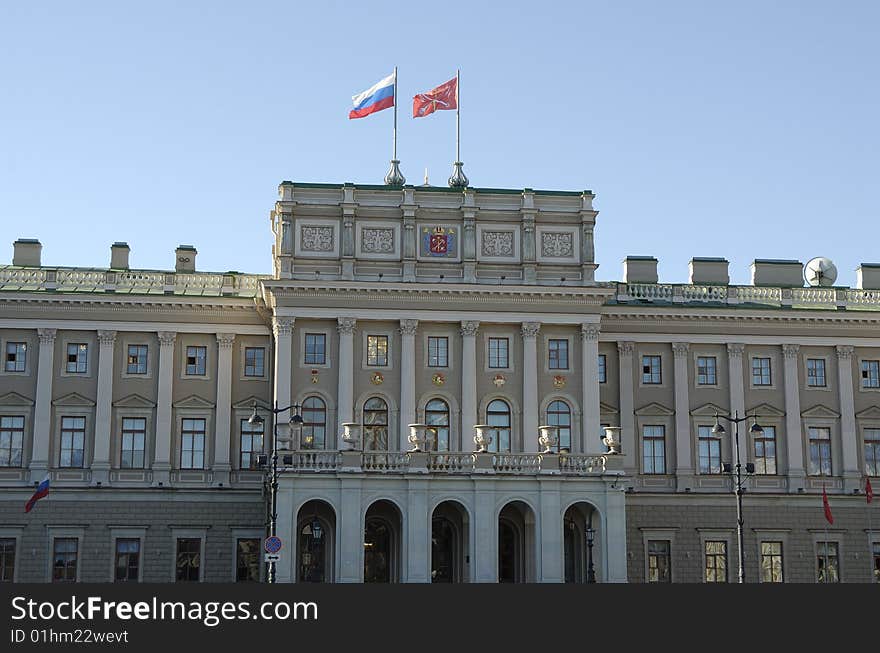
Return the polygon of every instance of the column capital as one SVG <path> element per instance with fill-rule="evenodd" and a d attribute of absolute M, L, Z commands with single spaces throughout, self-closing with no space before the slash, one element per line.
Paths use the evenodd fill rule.
<path fill-rule="evenodd" d="M 416 335 L 418 328 L 418 320 L 409 319 L 400 320 L 399 332 L 403 335 L 408 336 L 412 336 Z"/>
<path fill-rule="evenodd" d="M 218 344 L 220 350 L 231 350 L 233 346 L 235 338 L 235 333 L 217 333 L 216 337 Z"/>
<path fill-rule="evenodd" d="M 799 351 L 800 345 L 796 344 L 783 344 L 782 347 L 783 354 L 786 359 L 795 359 Z"/>
<path fill-rule="evenodd" d="M 630 357 L 633 355 L 635 343 L 631 341 L 618 341 L 617 344 L 619 355 L 625 357 Z"/>
<path fill-rule="evenodd" d="M 521 324 L 521 334 L 524 339 L 534 339 L 538 334 L 541 328 L 541 322 L 525 322 Z"/>
<path fill-rule="evenodd" d="M 157 333 L 160 346 L 165 347 L 174 346 L 176 339 L 177 333 L 172 331 L 161 331 Z"/>
<path fill-rule="evenodd" d="M 598 340 L 601 331 L 599 323 L 585 323 L 581 325 L 581 338 L 585 341 L 594 341 Z"/>
<path fill-rule="evenodd" d="M 339 334 L 344 335 L 351 335 L 354 333 L 356 325 L 356 319 L 348 317 L 341 317 L 337 319 L 337 330 Z"/>
<path fill-rule="evenodd" d="M 57 330 L 53 328 L 41 328 L 37 330 L 40 344 L 53 344 L 56 338 Z"/>
<path fill-rule="evenodd" d="M 850 360 L 854 351 L 854 347 L 849 345 L 838 345 L 836 348 L 837 356 L 839 360 Z"/>
<path fill-rule="evenodd" d="M 673 342 L 672 345 L 672 349 L 674 354 L 674 358 L 679 359 L 686 358 L 688 354 L 689 350 L 689 343 L 683 342 Z"/>
<path fill-rule="evenodd" d="M 279 318 L 273 318 L 273 332 L 276 338 L 282 336 L 290 336 L 292 333 L 293 327 L 295 323 L 295 318 Z"/>
<path fill-rule="evenodd" d="M 745 343 L 728 343 L 727 348 L 728 356 L 731 358 L 741 358 L 744 352 L 745 348 Z"/>
<path fill-rule="evenodd" d="M 471 336 L 470 337 L 476 336 L 481 322 L 475 321 L 462 321 L 461 324 L 460 332 L 463 337 Z"/>
<path fill-rule="evenodd" d="M 117 335 L 117 331 L 113 330 L 97 330 L 97 337 L 98 341 L 101 346 L 111 346 L 115 343 Z"/>

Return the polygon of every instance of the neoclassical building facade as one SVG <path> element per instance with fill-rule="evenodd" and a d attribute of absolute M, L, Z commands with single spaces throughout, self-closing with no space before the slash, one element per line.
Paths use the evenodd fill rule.
<path fill-rule="evenodd" d="M 132 270 L 125 243 L 113 244 L 109 268 L 78 269 L 43 265 L 38 241 L 16 240 L 13 264 L 0 270 L 0 581 L 258 581 L 267 578 L 260 544 L 270 521 L 271 454 L 277 453 L 276 531 L 284 545 L 275 569 L 279 582 L 735 582 L 740 553 L 747 582 L 863 582 L 880 580 L 880 529 L 873 529 L 863 482 L 880 473 L 880 340 L 877 336 L 880 267 L 862 264 L 855 287 L 804 287 L 800 262 L 755 260 L 751 286 L 731 286 L 724 259 L 693 258 L 688 284 L 659 284 L 654 258 L 627 257 L 621 282 L 595 281 L 593 192 L 283 183 L 272 213 L 272 275 L 198 272 L 195 247 L 179 246 L 173 271 Z M 732 473 L 738 442 L 745 477 L 742 552 L 738 540 Z M 22 510 L 36 483 L 49 474 L 52 490 L 29 514 Z M 822 490 L 828 494 L 835 523 L 824 521 Z M 735 429 L 727 417 L 748 417 Z"/>

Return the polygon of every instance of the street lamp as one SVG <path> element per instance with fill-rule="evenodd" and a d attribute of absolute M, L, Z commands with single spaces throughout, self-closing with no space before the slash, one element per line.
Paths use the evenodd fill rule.
<path fill-rule="evenodd" d="M 593 558 L 593 550 L 595 531 L 592 525 L 593 514 L 591 510 L 588 520 L 586 532 L 588 560 L 587 575 L 587 583 L 596 583 L 595 572 Z"/>
<path fill-rule="evenodd" d="M 736 495 L 737 521 L 738 562 L 738 583 L 745 583 L 744 558 L 744 538 L 742 498 L 744 491 L 745 483 L 743 479 L 739 442 L 739 424 L 750 419 L 755 420 L 749 431 L 754 436 L 761 436 L 764 431 L 757 421 L 757 417 L 747 415 L 739 418 L 736 411 L 733 417 L 716 414 L 712 433 L 720 436 L 726 432 L 723 426 L 718 420 L 722 419 L 734 425 L 734 441 L 735 465 L 733 471 L 729 463 L 723 464 L 722 469 L 723 473 L 732 473 L 734 477 L 734 490 Z M 745 465 L 747 474 L 753 474 L 755 470 L 753 462 Z"/>
<path fill-rule="evenodd" d="M 301 404 L 294 404 L 279 409 L 277 400 L 272 408 L 263 408 L 273 414 L 273 430 L 272 449 L 270 491 L 270 512 L 269 516 L 270 536 L 276 536 L 277 518 L 278 460 L 277 446 L 278 436 L 278 423 L 277 416 L 281 413 L 293 409 L 289 422 L 291 429 L 301 428 L 303 419 L 299 412 Z M 257 403 L 254 402 L 251 416 L 247 419 L 250 425 L 264 424 L 264 419 L 257 413 Z M 268 583 L 276 583 L 276 563 L 272 560 L 269 564 Z"/>

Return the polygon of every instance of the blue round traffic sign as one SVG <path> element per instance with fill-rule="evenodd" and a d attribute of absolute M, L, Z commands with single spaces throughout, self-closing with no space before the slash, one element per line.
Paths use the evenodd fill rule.
<path fill-rule="evenodd" d="M 281 550 L 282 546 L 282 541 L 279 537 L 275 536 L 270 536 L 265 539 L 264 544 L 264 548 L 266 552 L 274 554 Z"/>

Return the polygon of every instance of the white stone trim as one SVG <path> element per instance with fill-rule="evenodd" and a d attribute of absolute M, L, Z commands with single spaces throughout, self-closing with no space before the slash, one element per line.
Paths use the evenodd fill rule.
<path fill-rule="evenodd" d="M 536 256 L 539 263 L 576 265 L 580 263 L 581 244 L 580 241 L 580 225 L 575 226 L 569 225 L 536 225 L 535 230 Z M 543 245 L 543 234 L 558 234 L 556 233 L 571 235 L 572 239 L 572 251 L 570 256 L 561 256 L 545 255 Z"/>
<path fill-rule="evenodd" d="M 145 543 L 147 526 L 109 526 L 110 548 L 110 569 L 109 582 L 116 582 L 115 578 L 116 558 L 116 539 L 135 539 L 139 540 L 138 577 L 137 582 L 142 582 L 143 578 L 144 565 L 146 561 Z"/>
<path fill-rule="evenodd" d="M 306 326 L 302 326 L 297 328 L 299 336 L 299 353 L 297 366 L 304 369 L 332 369 L 332 336 L 335 329 L 335 325 L 329 325 L 313 328 Z M 324 335 L 325 339 L 325 364 L 310 364 L 305 362 L 305 338 L 307 334 L 318 335 Z"/>
<path fill-rule="evenodd" d="M 395 333 L 396 329 L 384 326 L 378 327 L 370 327 L 370 322 L 361 322 L 360 325 L 362 356 L 361 369 L 371 371 L 380 371 L 393 370 L 395 367 L 394 362 L 396 342 L 395 341 Z M 383 336 L 387 337 L 387 356 L 386 365 L 368 365 L 368 336 Z"/>
<path fill-rule="evenodd" d="M 359 260 L 372 260 L 395 261 L 401 260 L 401 222 L 369 220 L 357 220 L 355 223 L 355 258 Z M 370 229 L 384 230 L 392 231 L 392 250 L 386 253 L 382 252 L 367 252 L 363 251 L 364 244 L 363 235 L 364 230 L 372 230 Z"/>
<path fill-rule="evenodd" d="M 169 582 L 176 583 L 177 539 L 200 539 L 199 569 L 199 583 L 205 582 L 206 558 L 205 554 L 206 546 L 207 531 L 209 527 L 192 527 L 184 528 L 171 526 L 171 574 Z"/>
<path fill-rule="evenodd" d="M 520 225 L 511 223 L 478 223 L 476 225 L 476 257 L 478 262 L 503 263 L 519 263 L 521 259 L 521 232 Z M 485 233 L 503 232 L 512 234 L 512 254 L 509 256 L 483 255 L 483 242 Z"/>
<path fill-rule="evenodd" d="M 119 378 L 125 379 L 148 380 L 152 380 L 157 356 L 156 352 L 158 343 L 154 343 L 155 335 L 145 334 L 127 333 L 118 338 L 121 347 L 122 361 L 121 368 L 119 372 Z M 147 363 L 146 372 L 142 374 L 128 372 L 128 346 L 147 346 Z"/>
<path fill-rule="evenodd" d="M 293 220 L 294 238 L 294 257 L 301 258 L 338 259 L 340 254 L 340 241 L 341 237 L 340 222 L 338 219 L 328 219 L 300 217 Z M 308 227 L 331 228 L 332 245 L 330 249 L 326 251 L 316 251 L 302 248 L 302 229 Z"/>
<path fill-rule="evenodd" d="M 517 332 L 510 332 L 487 326 L 485 329 L 481 328 L 476 337 L 482 337 L 483 343 L 483 371 L 488 374 L 506 373 L 510 374 L 515 372 L 517 368 L 516 362 L 517 340 Z M 507 339 L 508 343 L 508 367 L 490 367 L 489 346 L 489 340 L 492 338 L 500 338 Z M 518 325 L 522 324 L 521 320 Z"/>
<path fill-rule="evenodd" d="M 27 335 L 17 336 L 7 336 L 0 339 L 0 356 L 2 356 L 2 360 L 0 360 L 0 376 L 6 375 L 12 377 L 31 377 L 35 372 L 34 359 L 38 354 L 38 348 L 39 342 L 38 338 L 34 338 L 32 333 L 29 331 Z M 6 357 L 7 353 L 6 348 L 9 343 L 23 343 L 26 345 L 25 352 L 25 370 L 19 372 L 6 370 Z"/>
<path fill-rule="evenodd" d="M 72 538 L 77 540 L 77 554 L 76 577 L 74 582 L 79 583 L 82 578 L 82 568 L 84 551 L 83 546 L 84 535 L 86 526 L 57 526 L 47 525 L 47 538 L 48 542 L 47 561 L 47 571 L 46 582 L 53 583 L 54 545 L 55 538 Z"/>

